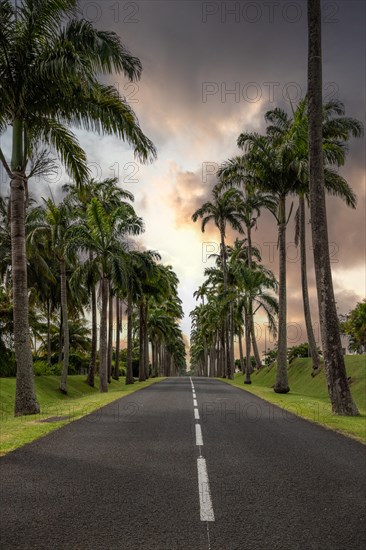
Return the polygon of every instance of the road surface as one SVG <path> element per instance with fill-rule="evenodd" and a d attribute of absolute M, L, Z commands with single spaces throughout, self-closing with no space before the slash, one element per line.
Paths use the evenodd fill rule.
<path fill-rule="evenodd" d="M 2 485 L 0 524 L 2 549 L 31 549 L 216 550 L 360 550 L 366 548 L 365 521 L 366 472 L 365 447 L 357 442 L 291 415 L 246 392 L 215 380 L 185 377 L 168 379 L 123 398 L 0 459 L 0 473 Z"/>

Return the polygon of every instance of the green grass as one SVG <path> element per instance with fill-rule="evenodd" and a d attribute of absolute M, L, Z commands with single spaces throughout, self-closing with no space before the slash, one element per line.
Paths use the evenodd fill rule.
<path fill-rule="evenodd" d="M 15 395 L 15 378 L 0 378 L 0 456 L 5 454 L 23 445 L 41 437 L 56 429 L 93 411 L 115 400 L 159 381 L 164 378 L 156 378 L 150 379 L 145 382 L 136 382 L 132 385 L 125 386 L 124 379 L 117 381 L 111 380 L 108 393 L 99 393 L 99 380 L 96 378 L 96 387 L 92 388 L 85 383 L 85 376 L 77 375 L 68 377 L 68 395 L 63 395 L 59 390 L 59 376 L 41 376 L 35 378 L 37 397 L 41 407 L 40 414 L 14 418 L 13 414 Z M 54 416 L 68 416 L 66 420 L 49 423 L 43 423 L 39 421 Z"/>
<path fill-rule="evenodd" d="M 311 359 L 295 359 L 288 370 L 290 393 L 286 394 L 276 394 L 271 387 L 275 383 L 276 367 L 264 368 L 260 371 L 252 374 L 252 385 L 244 385 L 243 375 L 237 374 L 233 381 L 225 380 L 224 381 L 248 391 L 280 407 L 309 420 L 352 437 L 366 444 L 366 356 L 345 356 L 347 374 L 352 378 L 351 387 L 352 395 L 361 414 L 359 417 L 346 417 L 333 414 L 328 395 L 324 370 L 322 368 L 318 375 L 312 378 Z"/>

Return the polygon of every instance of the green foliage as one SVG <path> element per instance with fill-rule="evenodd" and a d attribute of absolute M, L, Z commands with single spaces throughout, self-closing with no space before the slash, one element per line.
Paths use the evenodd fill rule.
<path fill-rule="evenodd" d="M 38 360 L 34 362 L 33 367 L 35 376 L 47 376 L 54 375 L 61 376 L 62 364 L 58 363 L 50 365 L 47 362 Z"/>
<path fill-rule="evenodd" d="M 309 344 L 305 342 L 298 345 L 292 347 L 288 349 L 287 355 L 289 363 L 291 364 L 296 358 L 301 358 L 310 357 L 311 355 Z M 318 353 L 321 354 L 321 352 L 319 348 L 318 349 Z"/>
<path fill-rule="evenodd" d="M 81 374 L 86 371 L 89 367 L 90 360 L 90 356 L 86 354 L 76 353 L 70 353 L 69 360 L 69 374 Z"/>
<path fill-rule="evenodd" d="M 272 348 L 274 349 L 268 349 L 265 354 L 265 366 L 269 367 L 273 365 L 275 362 L 277 358 L 277 354 L 278 352 L 277 347 Z"/>
<path fill-rule="evenodd" d="M 351 310 L 347 316 L 342 315 L 340 321 L 341 331 L 349 337 L 349 351 L 359 353 L 357 354 L 366 353 L 366 299 L 361 302 L 357 303 L 356 307 L 352 310 Z"/>
<path fill-rule="evenodd" d="M 251 368 L 252 372 L 255 368 L 256 366 L 256 361 L 254 356 L 253 355 L 250 358 Z M 240 359 L 236 359 L 235 362 L 235 367 L 240 370 L 241 370 L 241 368 Z M 244 371 L 245 373 L 246 365 L 246 357 L 244 357 L 243 360 Z"/>
<path fill-rule="evenodd" d="M 6 348 L 0 340 L 0 377 L 11 377 L 16 376 L 16 367 L 15 354 Z"/>

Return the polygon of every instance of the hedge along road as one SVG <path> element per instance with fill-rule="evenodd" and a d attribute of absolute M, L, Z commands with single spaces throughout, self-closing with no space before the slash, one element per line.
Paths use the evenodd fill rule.
<path fill-rule="evenodd" d="M 351 548 L 357 550 L 365 547 L 365 447 L 359 443 L 294 416 L 244 391 L 215 380 L 185 377 L 168 379 L 113 403 L 1 458 L 0 469 L 2 488 L 0 524 L 2 548 L 112 549 L 181 550 L 207 549 L 230 550 L 316 549 L 330 550 Z"/>

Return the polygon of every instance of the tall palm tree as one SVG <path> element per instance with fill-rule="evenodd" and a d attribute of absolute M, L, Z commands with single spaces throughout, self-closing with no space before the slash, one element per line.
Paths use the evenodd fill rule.
<path fill-rule="evenodd" d="M 99 273 L 102 303 L 100 325 L 100 392 L 108 392 L 107 351 L 107 316 L 109 293 L 109 282 L 111 281 L 118 287 L 123 287 L 128 275 L 128 252 L 124 237 L 130 232 L 140 232 L 142 228 L 142 222 L 136 216 L 132 206 L 123 205 L 109 213 L 104 208 L 98 199 L 94 197 L 88 206 L 87 211 L 86 223 L 81 223 L 73 229 L 69 245 L 70 249 L 78 249 L 87 251 L 92 250 L 93 254 L 93 260 L 88 262 L 93 270 Z"/>
<path fill-rule="evenodd" d="M 67 253 L 67 240 L 73 220 L 71 211 L 67 202 L 62 202 L 57 206 L 53 197 L 43 201 L 45 206 L 34 209 L 33 214 L 33 222 L 30 229 L 28 237 L 30 243 L 34 245 L 39 240 L 48 243 L 51 252 L 58 262 L 60 277 L 60 298 L 62 321 L 63 347 L 63 363 L 60 386 L 60 391 L 65 394 L 67 393 L 67 379 L 69 364 L 69 332 L 68 309 L 67 284 L 67 267 L 73 259 L 75 264 L 75 257 L 71 258 Z"/>
<path fill-rule="evenodd" d="M 146 347 L 147 323 L 146 294 L 148 290 L 146 284 L 154 269 L 156 260 L 160 259 L 160 255 L 157 252 L 149 250 L 141 252 L 133 250 L 129 252 L 127 260 L 127 276 L 124 288 L 124 293 L 127 298 L 127 356 L 126 379 L 126 384 L 130 384 L 134 383 L 132 368 L 133 334 L 133 311 L 134 305 L 138 306 L 139 314 L 139 380 L 146 380 Z"/>
<path fill-rule="evenodd" d="M 137 154 L 144 160 L 155 156 L 155 150 L 151 142 L 144 136 L 132 111 L 113 86 L 98 83 L 98 74 L 124 73 L 130 80 L 140 78 L 141 65 L 138 59 L 132 56 L 122 44 L 115 33 L 97 30 L 88 22 L 75 16 L 78 0 L 25 0 L 17 6 L 10 0 L 3 0 L 0 4 L 0 34 L 2 38 L 2 47 L 0 51 L 0 133 L 9 127 L 12 137 L 12 151 L 10 164 L 0 149 L 0 158 L 11 181 L 11 209 L 12 259 L 14 308 L 14 342 L 17 361 L 17 378 L 15 408 L 15 415 L 38 413 L 39 409 L 34 388 L 31 347 L 29 341 L 28 303 L 24 223 L 24 211 L 28 182 L 27 167 L 30 156 L 37 143 L 42 142 L 54 149 L 76 181 L 85 180 L 88 174 L 85 155 L 75 136 L 67 127 L 73 125 L 110 134 L 114 134 L 132 144 Z"/>
<path fill-rule="evenodd" d="M 313 365 L 315 371 L 319 366 L 319 357 L 312 325 L 308 291 L 306 261 L 305 218 L 305 199 L 308 195 L 308 182 L 309 178 L 308 161 L 308 115 L 307 111 L 308 103 L 306 96 L 297 106 L 291 117 L 282 109 L 276 108 L 266 113 L 266 119 L 270 124 L 266 131 L 282 143 L 283 149 L 291 153 L 293 157 L 293 163 L 297 168 L 299 179 L 303 182 L 303 186 L 298 189 L 299 205 L 296 215 L 296 221 L 295 244 L 300 243 L 301 269 L 301 276 L 304 312 L 304 316 Z M 356 198 L 352 190 L 344 179 L 332 169 L 332 165 L 340 166 L 344 164 L 346 152 L 346 141 L 351 137 L 359 137 L 363 131 L 363 125 L 357 120 L 350 117 L 345 117 L 344 105 L 339 101 L 333 100 L 323 105 L 323 140 L 324 170 L 324 182 L 327 192 L 343 199 L 353 209 L 356 205 Z"/>
<path fill-rule="evenodd" d="M 223 289 L 226 294 L 228 290 L 227 255 L 225 239 L 226 239 L 227 224 L 240 233 L 243 233 L 243 201 L 242 193 L 236 189 L 229 189 L 224 191 L 216 187 L 213 190 L 213 201 L 204 203 L 192 216 L 192 219 L 195 223 L 200 217 L 202 220 L 201 228 L 203 233 L 207 224 L 211 221 L 215 224 L 219 231 L 220 235 L 221 264 L 223 275 Z M 229 316 L 227 316 L 225 333 L 226 373 L 228 378 L 232 380 L 234 366 L 232 363 L 232 356 L 230 350 L 229 327 Z"/>
<path fill-rule="evenodd" d="M 254 187 L 246 177 L 247 171 L 245 157 L 241 156 L 237 156 L 228 160 L 222 164 L 218 171 L 218 176 L 222 185 L 225 189 L 229 186 L 237 186 L 241 188 L 243 193 L 243 214 L 246 231 L 248 252 L 247 259 L 247 264 L 250 269 L 252 260 L 252 230 L 257 227 L 258 219 L 263 208 L 273 212 L 276 208 L 277 204 L 276 198 L 269 193 Z M 257 344 L 253 317 L 251 317 L 251 336 L 254 354 L 257 368 L 262 367 Z"/>
<path fill-rule="evenodd" d="M 312 238 L 320 323 L 323 350 L 328 389 L 334 413 L 350 416 L 359 415 L 358 410 L 352 398 L 347 378 L 341 342 L 339 325 L 335 302 L 329 253 L 329 249 L 324 181 L 324 168 L 322 144 L 323 135 L 322 128 L 323 115 L 322 110 L 322 60 L 321 37 L 321 9 L 320 0 L 308 0 L 308 97 L 309 105 L 308 109 L 309 125 L 309 183 Z"/>
<path fill-rule="evenodd" d="M 119 187 L 117 178 L 107 178 L 100 181 L 94 179 L 90 179 L 80 184 L 73 183 L 64 185 L 63 190 L 67 193 L 68 201 L 78 209 L 82 217 L 86 216 L 87 207 L 93 197 L 97 197 L 106 210 L 110 211 L 122 204 L 127 204 L 126 201 L 134 202 L 134 197 L 132 193 Z M 97 288 L 98 280 L 93 272 L 87 272 L 86 274 L 91 297 L 92 335 L 92 345 L 91 358 L 87 378 L 87 384 L 94 388 L 94 378 L 96 369 L 97 351 Z M 91 263 L 93 259 L 93 252 L 89 249 L 89 259 Z"/>
<path fill-rule="evenodd" d="M 275 317 L 278 312 L 278 304 L 277 300 L 270 291 L 276 291 L 278 285 L 273 273 L 258 264 L 250 268 L 241 262 L 238 262 L 231 266 L 236 276 L 239 294 L 238 307 L 239 311 L 244 312 L 244 319 L 246 342 L 246 371 L 245 384 L 250 384 L 251 362 L 250 350 L 251 348 L 251 333 L 252 319 L 255 313 L 262 307 L 267 315 L 271 332 L 276 333 L 275 322 Z"/>
<path fill-rule="evenodd" d="M 275 139 L 271 134 L 261 135 L 254 133 L 242 133 L 238 139 L 238 146 L 246 151 L 245 162 L 247 172 L 246 177 L 251 185 L 273 195 L 277 203 L 277 210 L 270 209 L 277 222 L 278 233 L 279 267 L 279 304 L 278 327 L 278 348 L 276 381 L 274 387 L 275 393 L 287 393 L 289 390 L 287 368 L 287 300 L 286 277 L 286 230 L 292 211 L 292 206 L 289 213 L 286 212 L 286 200 L 289 195 L 295 193 L 299 183 L 296 171 L 292 164 L 292 157 L 281 149 L 281 141 Z"/>

